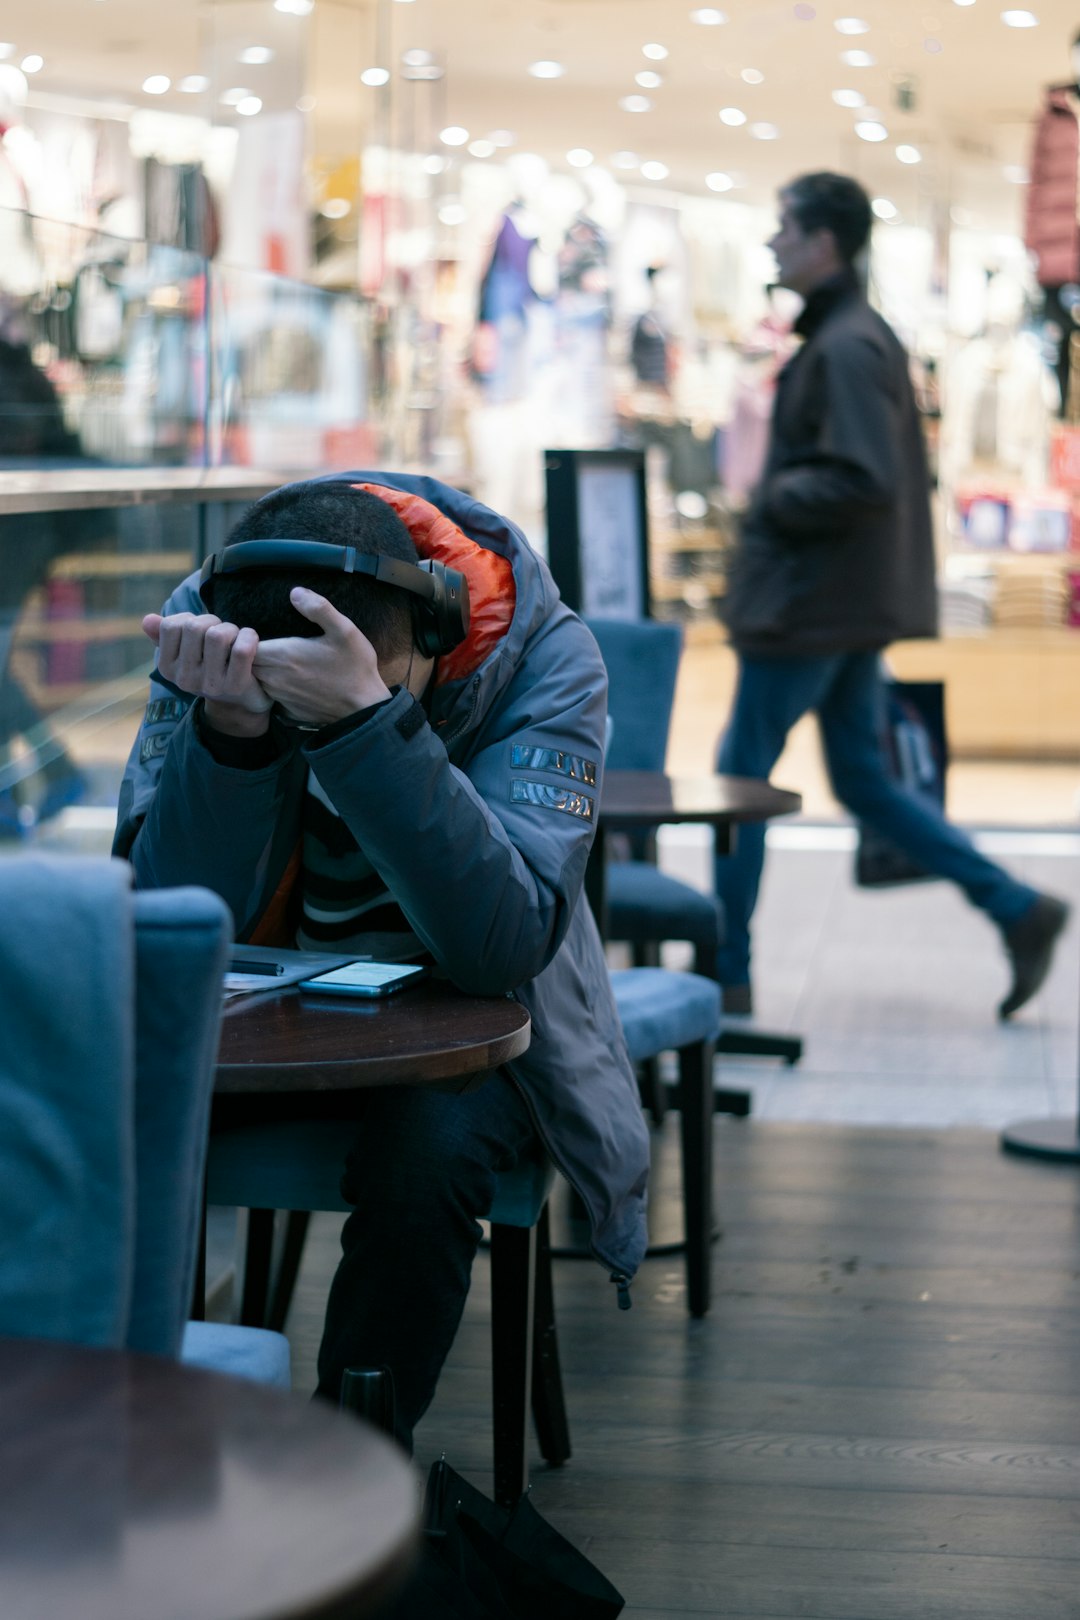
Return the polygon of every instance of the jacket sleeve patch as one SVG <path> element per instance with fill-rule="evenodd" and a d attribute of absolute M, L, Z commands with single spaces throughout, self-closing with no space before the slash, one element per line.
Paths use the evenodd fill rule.
<path fill-rule="evenodd" d="M 597 766 L 595 761 L 563 751 L 544 747 L 512 744 L 511 767 L 548 771 L 583 783 L 588 786 L 595 786 Z"/>
<path fill-rule="evenodd" d="M 167 753 L 171 738 L 171 733 L 158 732 L 151 734 L 144 735 L 140 743 L 139 754 L 140 763 L 145 764 L 154 759 L 162 757 Z"/>
<path fill-rule="evenodd" d="M 587 821 L 592 821 L 594 816 L 594 801 L 590 796 L 552 784 L 523 778 L 512 778 L 510 785 L 510 800 L 516 803 L 527 803 L 572 815 Z"/>
<path fill-rule="evenodd" d="M 152 725 L 168 722 L 179 722 L 190 706 L 190 702 L 174 698 L 153 700 L 146 706 L 144 724 Z"/>

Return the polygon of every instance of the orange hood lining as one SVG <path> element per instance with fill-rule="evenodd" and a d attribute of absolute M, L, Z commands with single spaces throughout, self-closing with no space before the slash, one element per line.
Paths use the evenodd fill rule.
<path fill-rule="evenodd" d="M 511 561 L 475 543 L 442 511 L 419 496 L 387 486 L 360 482 L 351 487 L 374 495 L 389 504 L 406 525 L 420 556 L 460 571 L 468 582 L 470 605 L 470 628 L 465 641 L 438 660 L 437 685 L 466 678 L 493 652 L 508 631 L 514 615 L 516 591 Z"/>

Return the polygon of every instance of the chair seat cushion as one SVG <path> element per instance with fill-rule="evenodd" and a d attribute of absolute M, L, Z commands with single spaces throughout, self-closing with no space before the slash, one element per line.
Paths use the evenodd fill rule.
<path fill-rule="evenodd" d="M 314 1120 L 302 1122 L 273 1122 L 221 1131 L 211 1137 L 207 1162 L 207 1200 L 210 1204 L 252 1208 L 345 1212 L 351 1208 L 342 1195 L 340 1186 L 346 1156 L 359 1128 L 349 1120 Z M 535 1157 L 497 1175 L 495 1200 L 488 1218 L 496 1224 L 525 1227 L 536 1224 L 553 1182 L 554 1168 L 539 1147 Z"/>
<path fill-rule="evenodd" d="M 632 1061 L 636 1063 L 659 1054 L 715 1038 L 719 1030 L 721 1014 L 721 993 L 716 983 L 699 975 L 656 968 L 631 968 L 611 971 L 610 976 L 614 997 Z"/>
<path fill-rule="evenodd" d="M 669 875 L 646 861 L 610 862 L 605 873 L 608 938 L 637 944 L 668 939 L 689 941 L 702 948 L 715 951 L 722 942 L 721 910 L 716 899 Z"/>
<path fill-rule="evenodd" d="M 180 1358 L 183 1364 L 286 1389 L 291 1387 L 290 1349 L 288 1340 L 282 1334 L 258 1328 L 192 1321 L 184 1329 Z"/>

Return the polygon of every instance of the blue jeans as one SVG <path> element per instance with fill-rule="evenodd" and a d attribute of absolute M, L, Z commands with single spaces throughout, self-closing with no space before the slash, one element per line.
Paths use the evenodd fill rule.
<path fill-rule="evenodd" d="M 497 1072 L 475 1091 L 461 1095 L 417 1087 L 374 1090 L 365 1097 L 359 1132 L 345 1165 L 341 1189 L 354 1208 L 341 1231 L 342 1257 L 331 1286 L 318 1362 L 318 1394 L 336 1402 L 345 1368 L 389 1366 L 394 1376 L 398 1439 L 411 1451 L 412 1431 L 431 1401 L 439 1375 L 461 1319 L 481 1230 L 478 1221 L 493 1204 L 496 1171 L 513 1167 L 537 1140 L 524 1099 L 510 1080 Z"/>
<path fill-rule="evenodd" d="M 759 658 L 741 657 L 737 690 L 728 725 L 719 745 L 717 770 L 725 774 L 768 778 L 796 721 L 811 710 L 817 714 L 833 793 L 854 817 L 869 824 L 933 872 L 958 883 L 970 900 L 1002 927 L 1016 921 L 1033 903 L 1038 893 L 980 854 L 967 835 L 950 824 L 934 804 L 897 784 L 886 772 L 880 740 L 880 719 L 884 711 L 884 693 L 878 653 L 871 651 L 822 656 Z M 715 889 L 726 910 L 726 941 L 718 956 L 719 981 L 730 985 L 747 983 L 750 971 L 750 924 L 757 898 L 764 855 L 765 825 L 752 824 L 739 827 L 733 854 L 715 859 Z"/>

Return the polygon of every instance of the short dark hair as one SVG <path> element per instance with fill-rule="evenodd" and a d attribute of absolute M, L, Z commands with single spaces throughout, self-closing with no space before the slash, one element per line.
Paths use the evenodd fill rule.
<path fill-rule="evenodd" d="M 213 611 L 224 620 L 256 629 L 261 639 L 317 635 L 322 632 L 292 606 L 288 594 L 294 586 L 306 586 L 324 596 L 365 634 L 380 658 L 404 656 L 413 646 L 413 609 L 410 594 L 365 576 L 291 567 L 259 569 L 215 576 L 212 588 Z M 251 540 L 286 538 L 353 546 L 360 552 L 416 563 L 419 557 L 408 529 L 387 501 L 346 484 L 306 482 L 272 492 L 253 505 L 230 532 L 228 545 Z"/>
<path fill-rule="evenodd" d="M 833 234 L 839 253 L 848 263 L 852 262 L 868 241 L 873 221 L 870 199 L 863 188 L 851 177 L 824 171 L 799 176 L 782 188 L 781 194 L 801 230 L 807 234 L 825 227 Z"/>

